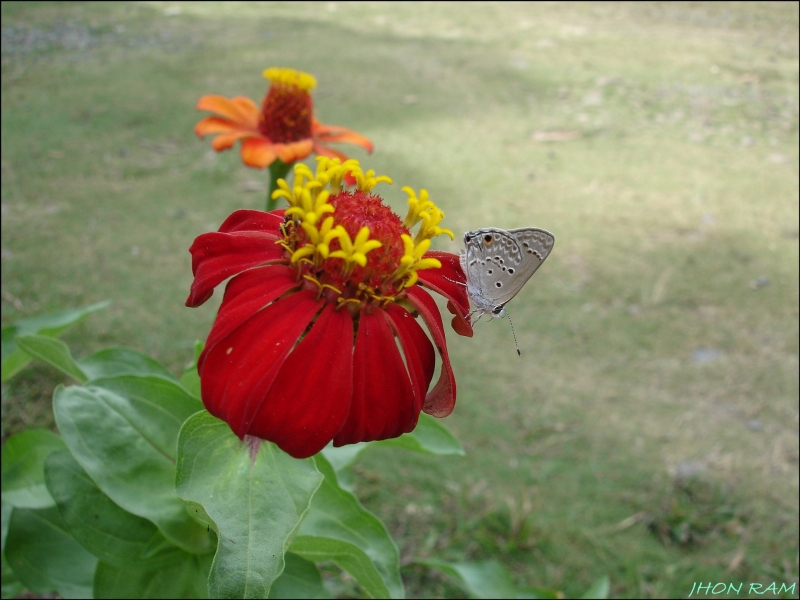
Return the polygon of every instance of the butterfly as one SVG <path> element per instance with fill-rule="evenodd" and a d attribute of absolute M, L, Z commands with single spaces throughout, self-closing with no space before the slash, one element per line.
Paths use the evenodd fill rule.
<path fill-rule="evenodd" d="M 470 315 L 471 324 L 478 321 L 484 314 L 499 318 L 506 314 L 505 305 L 515 296 L 548 256 L 554 245 L 554 235 L 547 231 L 532 227 L 509 230 L 489 227 L 467 232 L 464 236 L 465 250 L 461 252 L 460 261 L 466 277 L 467 292 L 476 308 Z M 478 313 L 478 318 L 473 321 L 472 317 Z"/>

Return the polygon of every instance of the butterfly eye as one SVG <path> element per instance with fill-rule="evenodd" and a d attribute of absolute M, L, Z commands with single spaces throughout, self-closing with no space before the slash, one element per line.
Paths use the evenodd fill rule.
<path fill-rule="evenodd" d="M 488 234 L 486 234 L 483 239 L 486 244 L 489 245 L 491 244 L 493 239 L 492 235 Z"/>

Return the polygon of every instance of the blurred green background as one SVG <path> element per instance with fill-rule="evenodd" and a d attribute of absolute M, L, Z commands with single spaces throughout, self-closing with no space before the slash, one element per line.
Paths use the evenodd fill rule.
<path fill-rule="evenodd" d="M 468 450 L 465 458 L 429 458 L 382 449 L 368 453 L 357 469 L 356 490 L 367 506 L 385 520 L 400 546 L 408 597 L 462 597 L 446 577 L 409 562 L 414 556 L 473 561 L 496 557 L 511 569 L 517 584 L 556 588 L 575 596 L 604 574 L 611 577 L 611 596 L 652 598 L 688 596 L 694 582 L 798 582 L 798 3 L 742 3 L 43 3 L 2 2 L 2 323 L 111 298 L 113 306 L 88 318 L 64 337 L 78 358 L 108 345 L 123 345 L 150 353 L 176 373 L 191 359 L 193 341 L 207 336 L 221 293 L 198 310 L 183 307 L 191 279 L 189 246 L 196 235 L 215 228 L 236 208 L 263 208 L 268 173 L 242 167 L 237 150 L 218 155 L 191 133 L 202 94 L 247 95 L 259 103 L 269 84 L 259 74 L 270 65 L 297 68 L 316 75 L 315 110 L 320 121 L 354 129 L 373 139 L 375 153 L 339 147 L 396 183 L 377 189 L 404 215 L 403 185 L 427 189 L 458 238 L 438 248 L 458 252 L 463 231 L 488 226 L 545 228 L 557 236 L 553 254 L 509 306 L 523 357 L 518 358 L 507 321 L 480 322 L 472 339 L 448 336 L 459 389 L 457 409 L 445 422 Z M 2 439 L 31 426 L 54 427 L 49 401 L 60 374 L 35 362 L 2 389 Z"/>

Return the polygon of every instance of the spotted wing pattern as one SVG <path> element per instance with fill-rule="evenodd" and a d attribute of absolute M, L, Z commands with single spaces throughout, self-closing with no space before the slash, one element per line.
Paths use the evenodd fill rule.
<path fill-rule="evenodd" d="M 545 230 L 534 228 L 522 228 L 508 231 L 496 228 L 485 228 L 465 233 L 465 251 L 462 257 L 462 266 L 467 276 L 468 292 L 479 312 L 499 312 L 505 304 L 515 296 L 551 252 L 554 242 L 554 236 Z"/>

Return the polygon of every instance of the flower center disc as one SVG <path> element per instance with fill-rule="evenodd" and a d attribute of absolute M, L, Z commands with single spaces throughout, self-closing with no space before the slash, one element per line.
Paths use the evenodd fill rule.
<path fill-rule="evenodd" d="M 392 286 L 388 286 L 388 281 L 396 270 L 403 255 L 403 245 L 400 235 L 408 233 L 400 218 L 378 197 L 356 189 L 356 191 L 343 191 L 330 197 L 329 202 L 335 209 L 334 217 L 337 225 L 342 225 L 353 240 L 363 227 L 369 227 L 370 238 L 378 241 L 383 245 L 371 251 L 366 267 L 356 266 L 348 277 L 342 277 L 342 259 L 327 259 L 323 265 L 323 269 L 329 277 L 344 287 L 358 286 L 363 283 L 383 294 L 392 294 L 398 291 Z"/>
<path fill-rule="evenodd" d="M 312 126 L 313 104 L 311 96 L 308 92 L 290 84 L 278 82 L 272 84 L 263 102 L 259 125 L 259 131 L 267 137 L 274 143 L 289 143 L 311 138 L 312 134 Z"/>

